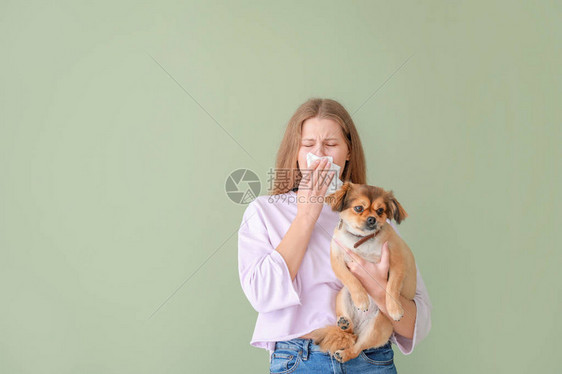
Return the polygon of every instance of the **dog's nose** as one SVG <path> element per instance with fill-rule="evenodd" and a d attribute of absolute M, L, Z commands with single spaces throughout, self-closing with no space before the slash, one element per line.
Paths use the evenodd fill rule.
<path fill-rule="evenodd" d="M 367 225 L 370 227 L 374 227 L 376 223 L 376 218 L 373 216 L 369 216 L 367 219 Z"/>

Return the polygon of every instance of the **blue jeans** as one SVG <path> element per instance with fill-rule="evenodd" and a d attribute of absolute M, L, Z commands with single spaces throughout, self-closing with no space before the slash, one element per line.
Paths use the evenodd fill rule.
<path fill-rule="evenodd" d="M 275 351 L 271 354 L 270 369 L 270 373 L 274 374 L 305 373 L 339 374 L 348 373 L 397 373 L 394 363 L 394 353 L 392 349 L 390 340 L 384 346 L 363 350 L 359 356 L 344 363 L 338 362 L 334 357 L 327 353 L 320 351 L 320 347 L 310 339 L 295 338 L 287 341 L 278 341 L 275 345 Z"/>

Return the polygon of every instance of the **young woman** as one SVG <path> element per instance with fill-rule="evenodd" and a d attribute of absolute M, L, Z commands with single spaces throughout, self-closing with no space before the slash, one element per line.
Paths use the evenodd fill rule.
<path fill-rule="evenodd" d="M 400 297 L 405 313 L 401 321 L 393 321 L 394 332 L 385 346 L 365 350 L 356 358 L 340 364 L 328 353 L 321 352 L 311 339 L 310 332 L 321 327 L 336 324 L 335 297 L 343 285 L 336 277 L 330 264 L 330 242 L 335 227 L 339 221 L 339 213 L 333 211 L 323 200 L 330 183 L 335 183 L 335 178 L 360 184 L 366 184 L 366 171 L 364 154 L 360 139 L 351 117 L 344 107 L 334 100 L 314 98 L 302 104 L 289 121 L 277 155 L 276 167 L 270 196 L 260 196 L 250 203 L 246 209 L 238 234 L 238 252 L 239 272 L 242 289 L 258 315 L 251 345 L 267 349 L 270 353 L 270 373 L 396 373 L 392 343 L 396 344 L 404 355 L 410 354 L 416 344 L 426 337 L 431 327 L 430 313 L 432 306 L 418 268 L 417 275 L 417 288 L 414 301 Z M 349 267 L 373 298 L 381 311 L 386 314 L 384 289 L 386 285 L 388 269 L 388 250 L 385 244 L 381 260 L 378 264 L 367 263 L 356 256 Z M 332 156 L 334 163 L 340 166 L 340 175 L 323 180 L 318 177 L 321 170 L 325 175 L 330 166 L 325 159 L 315 162 L 308 168 L 306 155 L 310 152 L 320 157 Z"/>

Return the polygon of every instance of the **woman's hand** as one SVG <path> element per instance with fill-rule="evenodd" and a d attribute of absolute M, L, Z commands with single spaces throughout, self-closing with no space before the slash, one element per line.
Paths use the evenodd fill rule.
<path fill-rule="evenodd" d="M 373 263 L 365 260 L 348 249 L 344 248 L 348 255 L 352 258 L 352 262 L 347 263 L 347 266 L 354 276 L 361 282 L 365 289 L 381 309 L 381 304 L 385 304 L 387 283 L 389 267 L 389 255 L 388 242 L 385 242 L 382 247 L 381 254 L 381 260 L 377 263 Z"/>
<path fill-rule="evenodd" d="M 302 173 L 302 177 L 297 194 L 297 215 L 302 217 L 310 222 L 316 223 L 323 207 L 324 197 L 329 186 L 333 178 L 335 173 L 325 173 L 330 167 L 330 162 L 326 159 L 316 159 L 311 165 L 309 169 Z"/>

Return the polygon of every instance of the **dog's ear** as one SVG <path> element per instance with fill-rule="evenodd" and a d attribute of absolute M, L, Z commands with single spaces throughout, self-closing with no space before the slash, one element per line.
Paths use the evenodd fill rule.
<path fill-rule="evenodd" d="M 396 222 L 396 223 L 400 224 L 402 220 L 409 216 L 404 209 L 394 196 L 392 191 L 389 191 L 386 196 L 386 202 L 388 213 L 389 218 L 393 218 Z"/>
<path fill-rule="evenodd" d="M 325 197 L 325 199 L 331 207 L 333 211 L 341 212 L 343 210 L 345 203 L 345 198 L 348 192 L 354 184 L 350 181 L 346 181 L 337 191 Z"/>

